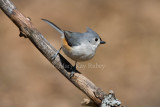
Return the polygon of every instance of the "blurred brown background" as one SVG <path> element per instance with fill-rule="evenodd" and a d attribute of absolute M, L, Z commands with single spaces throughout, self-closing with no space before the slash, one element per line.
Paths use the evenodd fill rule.
<path fill-rule="evenodd" d="M 52 21 L 63 29 L 80 32 L 85 32 L 87 26 L 96 31 L 107 44 L 99 47 L 95 57 L 91 60 L 86 62 L 78 63 L 79 68 L 78 69 L 98 86 L 102 88 L 106 92 L 113 90 L 116 94 L 117 98 L 122 101 L 122 105 L 126 105 L 129 107 L 158 107 L 160 104 L 160 29 L 160 0 L 33 0 L 12 0 L 18 9 L 26 16 L 30 17 L 33 23 L 52 45 L 58 49 L 60 48 L 60 36 L 58 32 L 53 29 L 47 24 L 40 20 L 40 18 L 45 18 Z M 0 107 L 81 107 L 80 103 L 82 99 L 86 97 L 85 95 L 74 86 L 57 71 L 42 55 L 33 45 L 28 39 L 22 38 L 19 37 L 19 30 L 0 9 L 0 86 Z M 105 66 L 104 69 L 100 68 L 88 67 L 88 64 Z M 71 60 L 61 52 L 73 65 L 74 61 Z M 80 68 L 82 64 L 87 66 L 84 68 Z"/>

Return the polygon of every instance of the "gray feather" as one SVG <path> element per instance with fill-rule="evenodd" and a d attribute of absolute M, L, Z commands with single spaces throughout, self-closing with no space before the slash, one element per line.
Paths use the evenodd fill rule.
<path fill-rule="evenodd" d="M 64 34 L 64 31 L 62 30 L 56 25 L 48 20 L 44 19 L 42 19 L 43 21 L 47 23 L 55 29 L 62 35 Z"/>
<path fill-rule="evenodd" d="M 76 32 L 64 31 L 64 35 L 69 46 L 79 46 L 81 43 L 81 37 L 84 35 L 82 33 Z"/>
<path fill-rule="evenodd" d="M 85 33 L 73 32 L 68 31 L 64 31 L 57 26 L 53 23 L 45 19 L 41 19 L 44 21 L 54 28 L 55 29 L 62 35 L 64 35 L 65 38 L 68 44 L 68 45 L 72 47 L 73 46 L 78 46 L 84 43 L 90 43 L 88 42 L 93 41 L 93 38 L 100 38 L 101 41 L 101 39 L 98 34 L 91 29 L 92 28 L 87 27 L 87 31 Z"/>

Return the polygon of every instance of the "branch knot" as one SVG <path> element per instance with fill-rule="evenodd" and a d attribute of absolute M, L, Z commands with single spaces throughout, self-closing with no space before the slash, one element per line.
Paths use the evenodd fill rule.
<path fill-rule="evenodd" d="M 120 106 L 121 102 L 117 99 L 116 98 L 114 92 L 111 90 L 108 95 L 104 96 L 104 98 L 103 99 L 100 107 L 115 107 Z"/>

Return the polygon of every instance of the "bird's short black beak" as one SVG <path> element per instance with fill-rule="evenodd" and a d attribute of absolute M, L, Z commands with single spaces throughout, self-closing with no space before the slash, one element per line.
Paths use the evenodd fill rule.
<path fill-rule="evenodd" d="M 100 44 L 105 44 L 107 42 L 103 41 L 100 41 Z"/>

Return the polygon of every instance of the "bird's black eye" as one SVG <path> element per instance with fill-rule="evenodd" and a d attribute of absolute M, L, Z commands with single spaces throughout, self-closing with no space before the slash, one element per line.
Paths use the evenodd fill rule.
<path fill-rule="evenodd" d="M 95 38 L 95 41 L 98 41 L 98 38 Z"/>

